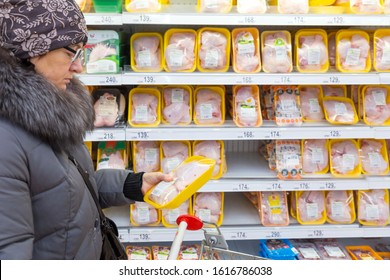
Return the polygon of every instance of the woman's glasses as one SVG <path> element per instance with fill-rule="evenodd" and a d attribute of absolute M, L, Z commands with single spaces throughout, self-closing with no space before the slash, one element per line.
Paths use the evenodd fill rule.
<path fill-rule="evenodd" d="M 73 59 L 72 57 L 71 63 L 73 63 L 77 60 L 80 59 L 81 61 L 82 66 L 84 63 L 84 50 L 81 48 L 80 48 L 76 50 L 73 49 L 69 47 L 62 47 L 65 49 L 74 54 Z"/>

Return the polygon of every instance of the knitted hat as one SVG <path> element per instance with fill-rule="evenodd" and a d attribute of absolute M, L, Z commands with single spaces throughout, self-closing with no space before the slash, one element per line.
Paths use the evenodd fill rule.
<path fill-rule="evenodd" d="M 52 50 L 79 43 L 86 43 L 88 38 L 86 24 L 84 17 L 78 5 L 72 0 L 4 0 L 0 2 L 0 46 L 11 51 L 15 56 L 21 59 L 26 59 L 42 55 Z"/>

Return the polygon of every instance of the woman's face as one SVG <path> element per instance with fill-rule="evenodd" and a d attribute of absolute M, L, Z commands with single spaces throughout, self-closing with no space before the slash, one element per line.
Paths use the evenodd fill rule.
<path fill-rule="evenodd" d="M 52 51 L 44 55 L 37 57 L 31 58 L 30 61 L 35 66 L 35 70 L 42 75 L 57 87 L 60 89 L 65 90 L 72 79 L 74 74 L 81 73 L 83 70 L 81 59 L 78 59 L 73 62 L 74 53 L 64 48 L 60 48 Z M 68 47 L 76 51 L 82 47 L 81 43 L 80 45 L 73 45 Z"/>

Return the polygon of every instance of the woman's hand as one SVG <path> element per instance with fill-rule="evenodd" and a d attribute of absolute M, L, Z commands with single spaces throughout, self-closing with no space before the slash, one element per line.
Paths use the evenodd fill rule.
<path fill-rule="evenodd" d="M 144 195 L 145 195 L 148 190 L 152 187 L 156 185 L 162 181 L 169 182 L 173 180 L 174 179 L 172 175 L 170 174 L 165 174 L 161 172 L 148 172 L 143 174 L 142 185 L 141 190 Z"/>

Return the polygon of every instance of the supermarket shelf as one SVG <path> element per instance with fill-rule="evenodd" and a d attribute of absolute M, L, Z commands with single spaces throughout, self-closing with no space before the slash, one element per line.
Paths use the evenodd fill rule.
<path fill-rule="evenodd" d="M 279 14 L 276 7 L 269 7 L 267 13 L 263 14 L 241 14 L 237 12 L 236 7 L 233 7 L 232 11 L 227 14 L 209 13 L 197 13 L 195 5 L 164 5 L 159 13 L 133 13 L 123 12 L 123 14 L 85 13 L 86 20 L 88 25 L 111 25 L 134 24 L 157 25 L 180 25 L 184 22 L 188 25 L 207 25 L 266 26 L 361 26 L 364 19 L 364 26 L 388 26 L 390 23 L 390 15 L 365 15 L 343 14 L 345 8 L 339 7 L 323 7 L 319 8 L 311 7 L 308 14 L 301 15 Z M 274 20 L 276 16 L 278 20 Z"/>
<path fill-rule="evenodd" d="M 92 132 L 88 132 L 85 136 L 84 141 L 126 141 L 126 131 L 125 127 L 120 127 L 116 128 L 102 128 L 96 129 Z"/>
<path fill-rule="evenodd" d="M 349 225 L 334 225 L 330 224 L 307 226 L 298 225 L 295 220 L 291 220 L 289 226 L 285 227 L 267 227 L 261 226 L 258 212 L 242 194 L 232 194 L 227 193 L 225 196 L 225 207 L 223 224 L 220 229 L 226 240 L 253 240 L 275 238 L 295 238 L 299 239 L 310 238 L 355 238 L 378 237 L 390 237 L 390 227 L 364 227 L 356 223 Z M 115 207 L 105 211 L 106 215 L 115 220 L 119 228 L 120 236 L 122 242 L 172 242 L 176 233 L 176 228 L 166 228 L 162 226 L 152 227 L 135 227 L 130 224 L 129 217 L 130 214 L 128 205 L 125 207 Z M 184 241 L 201 241 L 204 237 L 202 231 L 186 231 L 184 237 Z M 213 231 L 216 229 L 209 229 Z"/>

